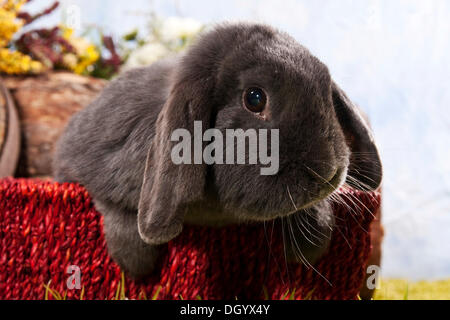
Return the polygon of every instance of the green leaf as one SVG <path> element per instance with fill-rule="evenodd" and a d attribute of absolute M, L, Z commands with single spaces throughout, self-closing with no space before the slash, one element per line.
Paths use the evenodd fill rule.
<path fill-rule="evenodd" d="M 127 34 L 124 35 L 123 38 L 125 41 L 135 41 L 137 39 L 138 33 L 138 29 L 135 29 L 133 30 Z"/>

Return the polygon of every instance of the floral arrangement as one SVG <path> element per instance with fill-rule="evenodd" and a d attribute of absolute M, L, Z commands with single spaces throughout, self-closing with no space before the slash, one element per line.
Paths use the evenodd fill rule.
<path fill-rule="evenodd" d="M 62 25 L 51 28 L 34 29 L 21 34 L 18 38 L 14 38 L 19 32 L 23 26 L 28 25 L 43 16 L 50 14 L 60 5 L 56 0 L 50 7 L 33 16 L 21 10 L 24 4 L 32 0 L 5 0 L 0 6 L 0 73 L 16 74 L 39 73 L 46 70 L 55 69 L 64 69 L 72 71 L 78 74 L 91 75 L 108 78 L 117 73 L 122 61 L 117 52 L 111 37 L 101 35 L 101 44 L 95 44 L 83 37 L 76 37 L 72 29 Z M 103 57 L 102 53 L 106 53 L 108 58 Z"/>
<path fill-rule="evenodd" d="M 193 19 L 189 18 L 170 17 L 165 19 L 158 17 L 154 14 L 152 14 L 149 25 L 149 33 L 146 37 L 141 38 L 136 30 L 124 37 L 125 41 L 134 45 L 133 49 L 125 49 L 124 57 L 126 61 L 124 66 L 124 70 L 136 67 L 148 65 L 160 59 L 170 56 L 183 50 L 194 40 L 198 33 L 204 29 L 204 26 L 199 22 Z"/>
<path fill-rule="evenodd" d="M 54 12 L 59 6 L 59 2 L 55 1 L 50 7 L 35 15 L 22 11 L 24 5 L 33 0 L 0 0 L 0 73 L 13 74 L 34 74 L 43 72 L 47 70 L 61 69 L 68 70 L 81 75 L 87 75 L 109 79 L 120 71 L 135 67 L 144 66 L 183 50 L 205 26 L 193 19 L 173 17 L 163 19 L 152 13 L 149 26 L 143 37 L 137 30 L 123 36 L 116 48 L 112 37 L 102 34 L 99 28 L 92 28 L 86 32 L 84 37 L 75 36 L 74 30 L 64 25 L 60 25 L 49 28 L 40 28 L 22 32 L 23 27 L 32 23 L 38 19 Z"/>
<path fill-rule="evenodd" d="M 25 20 L 19 18 L 19 11 L 26 0 L 17 1 L 13 0 L 7 0 L 0 4 L 0 72 L 11 74 L 30 73 L 36 73 L 42 71 L 43 67 L 39 61 L 33 60 L 30 56 L 17 51 L 11 50 L 10 45 L 11 45 L 11 41 L 15 33 L 25 24 Z"/>

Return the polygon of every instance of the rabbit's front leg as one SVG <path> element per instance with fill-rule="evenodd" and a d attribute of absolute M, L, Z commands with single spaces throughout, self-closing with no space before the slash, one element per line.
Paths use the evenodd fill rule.
<path fill-rule="evenodd" d="M 149 245 L 142 240 L 138 232 L 137 219 L 137 213 L 132 211 L 128 211 L 118 208 L 111 204 L 107 204 L 103 202 L 96 201 L 95 204 L 97 210 L 103 214 L 104 220 L 104 226 L 103 226 L 108 252 L 114 260 L 127 274 L 136 279 L 141 278 L 151 273 L 154 269 L 158 256 L 159 249 L 158 246 Z"/>
<path fill-rule="evenodd" d="M 307 266 L 314 265 L 322 256 L 327 251 L 330 241 L 334 224 L 334 217 L 331 206 L 325 200 L 308 209 L 299 211 L 288 217 L 284 217 L 284 234 L 286 249 L 286 254 L 289 261 L 302 263 Z"/>

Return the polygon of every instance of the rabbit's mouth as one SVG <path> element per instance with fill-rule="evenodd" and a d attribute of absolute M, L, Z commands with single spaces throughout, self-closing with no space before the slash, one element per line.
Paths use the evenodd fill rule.
<path fill-rule="evenodd" d="M 289 211 L 285 214 L 280 215 L 280 217 L 287 216 L 291 215 L 301 210 L 308 209 L 315 206 L 318 203 L 328 198 L 340 188 L 344 184 L 347 175 L 348 169 L 347 167 L 342 167 L 336 169 L 330 176 L 328 179 L 322 178 L 321 187 L 316 196 L 312 196 L 310 200 L 303 204 L 299 205 L 295 204 L 294 200 L 293 200 L 288 187 L 288 194 L 293 207 L 293 209 Z"/>
<path fill-rule="evenodd" d="M 233 221 L 251 221 L 258 222 L 269 221 L 289 216 L 299 211 L 313 207 L 333 195 L 345 182 L 347 175 L 348 161 L 335 162 L 331 160 L 327 167 L 322 164 L 319 168 L 305 161 L 283 166 L 277 175 L 261 177 L 255 173 L 240 186 L 240 192 L 239 197 L 228 190 L 235 188 L 235 184 L 227 182 L 227 188 L 222 188 L 218 190 L 212 189 L 211 197 L 220 209 L 221 216 L 226 217 Z M 220 171 L 221 167 L 217 167 L 215 172 L 216 176 L 229 178 L 231 174 Z M 260 185 L 270 185 L 270 188 L 259 190 Z M 208 213 L 208 217 L 214 215 Z"/>
<path fill-rule="evenodd" d="M 346 178 L 348 170 L 348 168 L 346 167 L 342 167 L 335 170 L 334 174 L 330 175 L 332 177 L 324 181 L 323 184 L 320 190 L 316 200 L 317 201 L 314 202 L 323 200 L 327 198 L 331 195 L 345 183 Z"/>
<path fill-rule="evenodd" d="M 345 181 L 346 176 L 348 171 L 347 167 L 343 167 L 336 169 L 335 172 L 331 177 L 326 183 L 327 186 L 333 191 L 339 188 Z"/>

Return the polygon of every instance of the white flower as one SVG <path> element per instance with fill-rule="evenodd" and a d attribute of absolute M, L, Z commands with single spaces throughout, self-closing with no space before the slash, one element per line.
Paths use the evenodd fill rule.
<path fill-rule="evenodd" d="M 169 43 L 171 42 L 178 41 L 181 39 L 189 39 L 193 37 L 200 32 L 203 26 L 200 22 L 191 18 L 169 17 L 163 21 L 161 29 L 161 34 L 162 40 Z"/>
<path fill-rule="evenodd" d="M 175 54 L 183 50 L 201 30 L 204 26 L 199 22 L 190 18 L 170 17 L 166 19 L 157 19 L 154 24 L 155 30 L 149 37 L 146 44 L 141 47 L 136 49 L 131 53 L 122 69 L 122 71 L 137 67 L 149 65 L 172 54 Z"/>
<path fill-rule="evenodd" d="M 169 56 L 170 52 L 165 46 L 159 43 L 149 43 L 133 51 L 130 55 L 124 67 L 125 70 L 132 68 L 149 65 L 163 58 Z"/>

